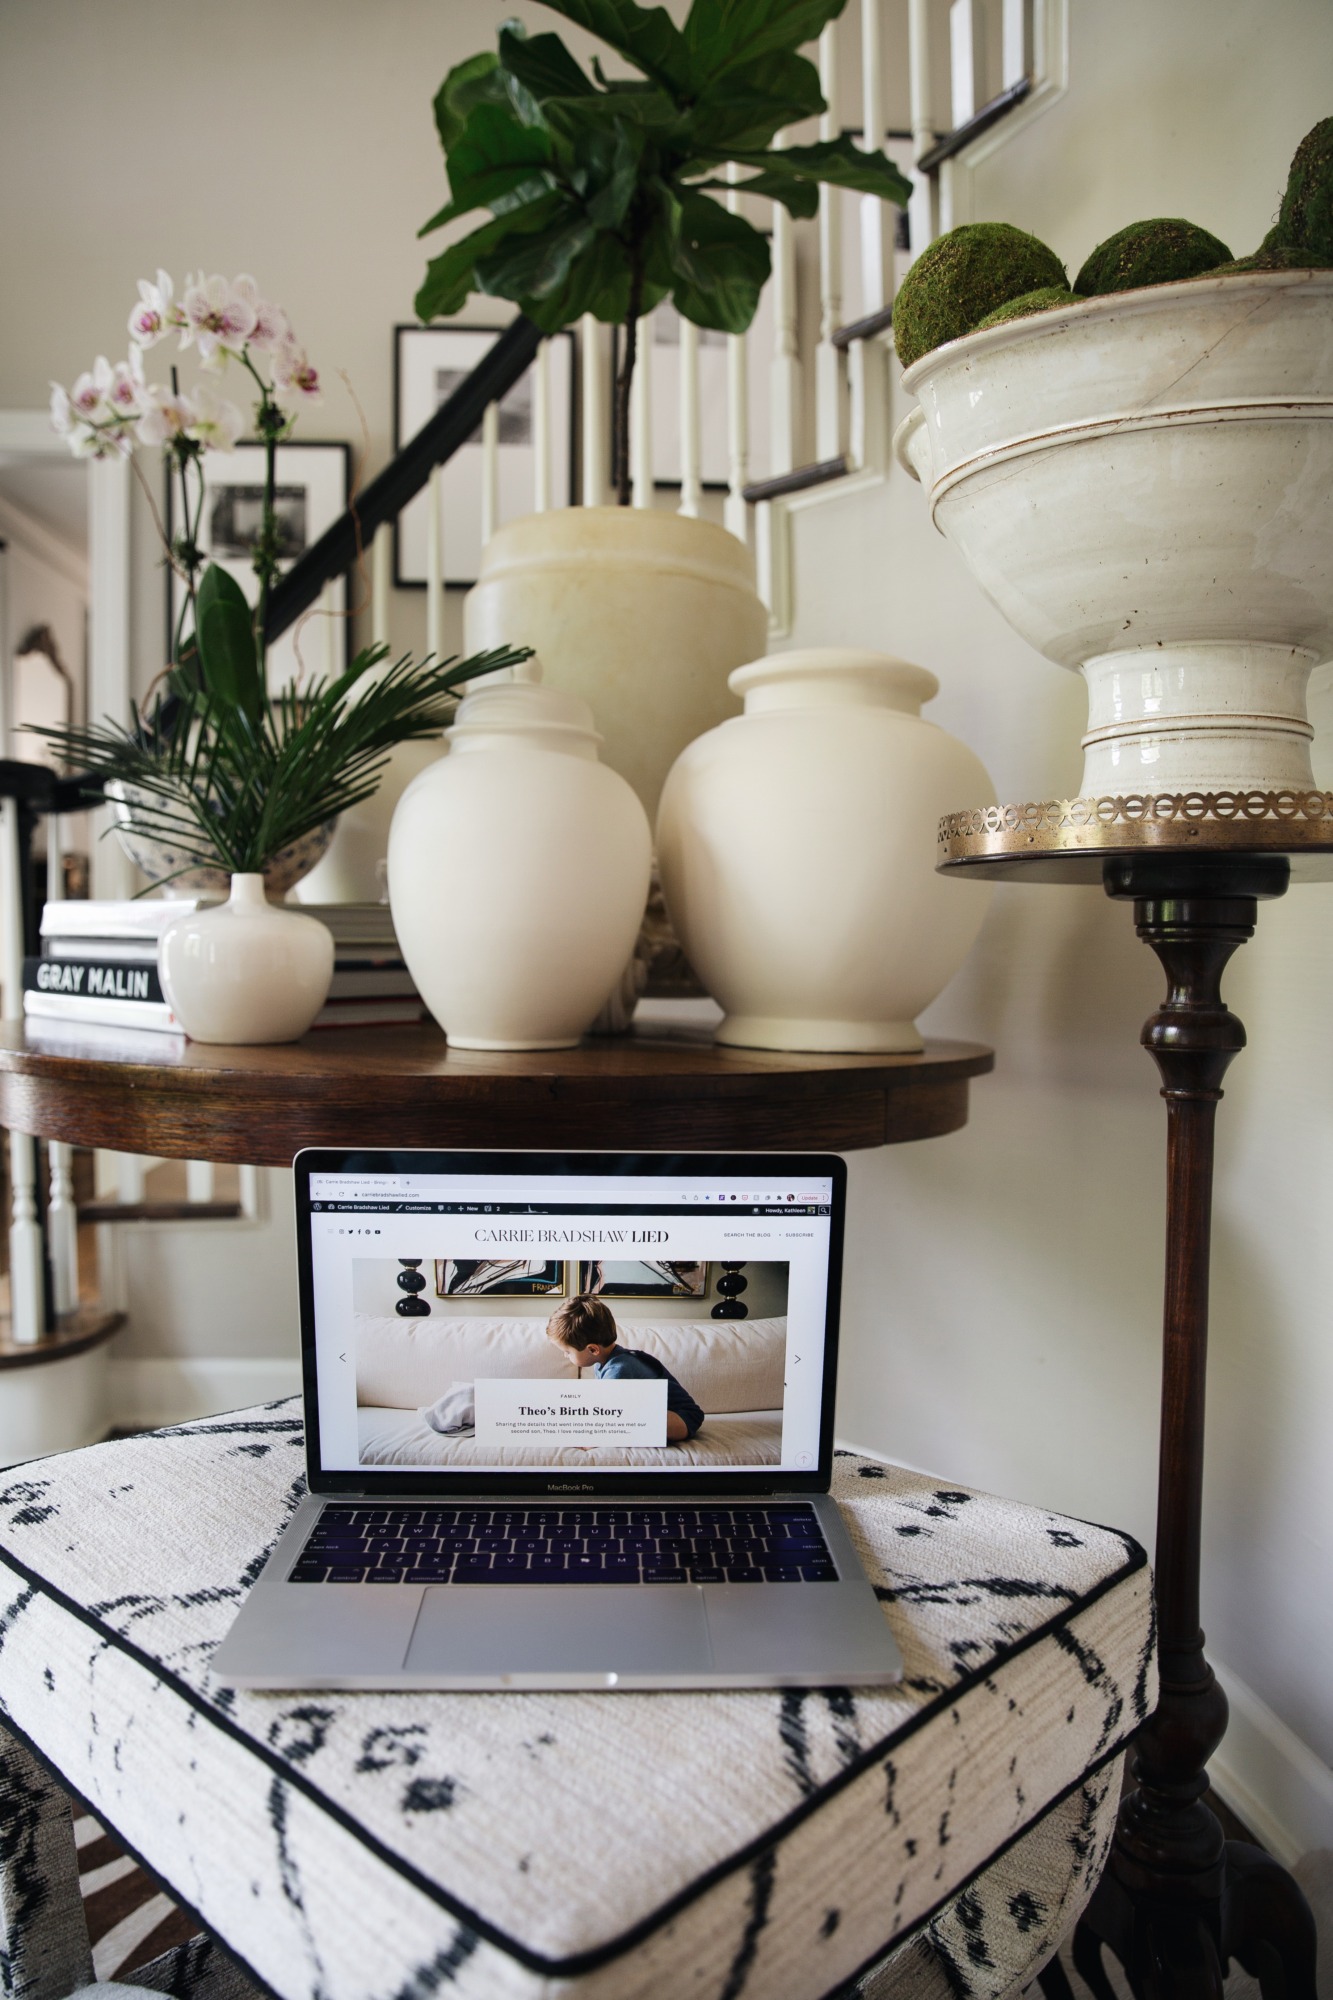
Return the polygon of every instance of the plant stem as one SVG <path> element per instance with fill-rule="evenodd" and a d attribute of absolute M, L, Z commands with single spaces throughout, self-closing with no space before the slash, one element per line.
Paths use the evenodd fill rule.
<path fill-rule="evenodd" d="M 643 288 L 642 250 L 636 246 L 632 264 L 629 298 L 625 324 L 626 337 L 624 359 L 617 378 L 614 420 L 615 431 L 614 476 L 618 505 L 628 507 L 631 503 L 629 433 L 631 388 L 637 353 L 637 331 Z"/>

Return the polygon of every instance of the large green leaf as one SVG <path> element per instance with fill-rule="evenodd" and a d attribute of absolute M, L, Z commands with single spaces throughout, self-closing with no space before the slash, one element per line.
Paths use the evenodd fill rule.
<path fill-rule="evenodd" d="M 415 310 L 423 321 L 455 314 L 478 284 L 476 263 L 509 238 L 546 229 L 566 205 L 561 195 L 552 192 L 518 210 L 492 219 L 454 244 L 428 264 L 426 276 L 414 299 Z"/>
<path fill-rule="evenodd" d="M 584 214 L 565 202 L 553 224 L 539 231 L 509 236 L 476 260 L 475 273 L 479 288 L 488 294 L 516 301 L 527 299 L 540 300 L 563 285 L 573 260 L 589 248 L 596 234 Z"/>
<path fill-rule="evenodd" d="M 775 52 L 734 70 L 723 81 L 709 83 L 702 89 L 690 119 L 690 144 L 713 152 L 765 147 L 782 128 L 818 114 L 825 108 L 817 70 L 805 57 Z"/>
<path fill-rule="evenodd" d="M 547 131 L 522 125 L 508 105 L 483 104 L 475 109 L 447 157 L 452 199 L 417 232 L 420 236 L 482 206 L 499 215 L 548 193 L 554 183 L 548 169 L 552 159 L 551 139 Z"/>
<path fill-rule="evenodd" d="M 253 613 L 238 582 L 217 564 L 209 564 L 202 577 L 196 598 L 196 633 L 203 684 L 209 695 L 219 703 L 257 720 L 263 706 L 264 690 L 256 643 Z"/>
<path fill-rule="evenodd" d="M 586 311 L 607 324 L 622 324 L 628 314 L 632 270 L 627 249 L 612 233 L 599 232 L 583 254 L 572 262 L 563 281 L 541 298 L 526 296 L 519 302 L 524 313 L 545 332 L 551 333 L 575 323 Z"/>
<path fill-rule="evenodd" d="M 737 66 L 773 52 L 793 51 L 817 39 L 824 25 L 841 14 L 846 0 L 695 0 L 682 31 L 696 75 L 718 78 Z"/>
<path fill-rule="evenodd" d="M 596 95 L 595 86 L 557 35 L 552 32 L 531 36 L 518 32 L 516 24 L 502 27 L 499 37 L 499 60 L 504 69 L 517 79 L 537 104 L 542 105 L 551 99 Z"/>
<path fill-rule="evenodd" d="M 765 152 L 730 149 L 722 157 L 763 170 L 785 171 L 859 192 L 873 194 L 905 206 L 912 192 L 911 183 L 885 155 L 860 151 L 849 137 L 844 134 L 835 140 Z"/>
<path fill-rule="evenodd" d="M 680 313 L 698 325 L 739 334 L 751 323 L 771 267 L 767 240 L 740 216 L 732 214 L 707 197 L 688 191 L 681 200 L 672 256 L 672 297 Z"/>
<path fill-rule="evenodd" d="M 767 170 L 734 184 L 713 178 L 691 183 L 694 189 L 701 192 L 706 190 L 729 191 L 734 187 L 739 191 L 767 197 L 781 202 L 795 218 L 809 219 L 818 213 L 819 195 L 817 184 L 808 179 Z"/>
<path fill-rule="evenodd" d="M 692 93 L 695 73 L 689 47 L 663 7 L 643 8 L 631 0 L 542 0 L 545 5 L 601 39 L 677 98 Z"/>
<path fill-rule="evenodd" d="M 644 148 L 644 134 L 619 124 L 612 134 L 590 134 L 587 144 L 579 149 L 579 166 L 584 169 L 581 192 L 584 208 L 590 222 L 600 231 L 618 231 L 624 223 L 639 184 L 640 164 Z"/>
<path fill-rule="evenodd" d="M 435 122 L 442 146 L 447 154 L 461 135 L 472 110 L 482 102 L 503 102 L 505 89 L 497 55 L 491 51 L 484 51 L 455 67 L 447 74 L 434 99 Z"/>

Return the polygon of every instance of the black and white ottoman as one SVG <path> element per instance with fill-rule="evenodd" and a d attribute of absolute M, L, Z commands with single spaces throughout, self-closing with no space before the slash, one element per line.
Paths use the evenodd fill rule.
<path fill-rule="evenodd" d="M 39 1961 L 32 1931 L 61 1923 L 50 1803 L 33 1753 L 282 2000 L 538 2000 L 539 1995 L 584 2000 L 822 2000 L 862 1978 L 875 2000 L 931 2000 L 1019 1991 L 1048 1957 L 1091 1893 L 1111 1834 L 1121 1748 L 1155 1699 L 1150 1578 L 1143 1552 L 1129 1537 L 847 1456 L 838 1460 L 834 1487 L 905 1654 L 907 1678 L 897 1689 L 687 1694 L 246 1694 L 210 1681 L 208 1659 L 303 1487 L 300 1404 L 292 1401 L 83 1450 L 0 1474 L 0 1702 L 7 1731 L 3 1901 L 12 1963 Z"/>

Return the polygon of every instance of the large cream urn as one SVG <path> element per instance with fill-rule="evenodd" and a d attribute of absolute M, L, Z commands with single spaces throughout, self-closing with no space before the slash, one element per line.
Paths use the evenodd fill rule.
<path fill-rule="evenodd" d="M 920 404 L 898 429 L 897 454 L 927 491 L 932 517 L 1009 623 L 1046 657 L 1082 673 L 1090 692 L 1082 796 L 1150 801 L 1160 814 L 1178 802 L 1198 814 L 1217 793 L 1306 796 L 1313 788 L 1305 688 L 1312 668 L 1333 652 L 1333 271 L 1306 269 L 1207 277 L 1108 295 L 973 333 L 922 356 L 903 377 Z"/>
<path fill-rule="evenodd" d="M 465 601 L 465 650 L 470 653 L 504 644 L 533 646 L 541 663 L 543 681 L 590 704 L 602 736 L 602 761 L 629 781 L 652 820 L 668 769 L 688 742 L 736 711 L 726 683 L 729 672 L 762 652 L 767 641 L 768 615 L 755 590 L 753 557 L 743 543 L 717 524 L 668 512 L 610 507 L 573 507 L 530 516 L 502 525 L 484 549 L 479 579 Z"/>
<path fill-rule="evenodd" d="M 598 739 L 588 705 L 564 691 L 534 683 L 485 682 L 467 694 L 446 737 L 446 754 L 412 780 L 394 812 L 388 847 L 388 894 L 402 954 L 428 1007 L 454 1046 L 484 1050 L 561 1048 L 576 1044 L 622 979 L 641 921 L 649 884 L 651 841 L 646 814 L 628 783 L 598 760 Z"/>
<path fill-rule="evenodd" d="M 911 1052 L 924 1046 L 914 1020 L 959 969 L 982 923 L 990 886 L 945 880 L 935 873 L 937 820 L 968 801 L 995 798 L 986 771 L 974 753 L 919 714 L 939 686 L 931 673 L 888 655 L 824 647 L 761 658 L 730 676 L 745 710 L 691 744 L 668 775 L 657 826 L 659 865 L 669 910 L 691 963 L 726 1014 L 716 1038 L 727 1044 L 786 1050 Z"/>

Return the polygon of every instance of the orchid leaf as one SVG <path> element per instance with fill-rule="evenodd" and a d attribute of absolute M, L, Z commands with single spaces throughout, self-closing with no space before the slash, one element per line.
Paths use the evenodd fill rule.
<path fill-rule="evenodd" d="M 214 700 L 250 717 L 258 717 L 265 696 L 254 628 L 254 615 L 237 580 L 217 564 L 209 564 L 199 584 L 196 602 L 196 635 L 203 687 Z"/>

